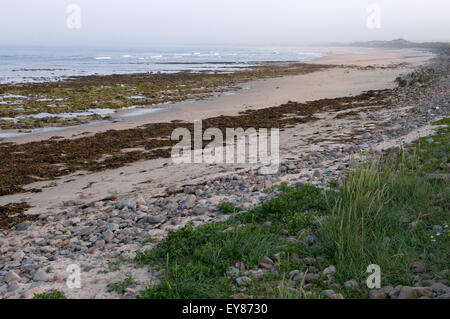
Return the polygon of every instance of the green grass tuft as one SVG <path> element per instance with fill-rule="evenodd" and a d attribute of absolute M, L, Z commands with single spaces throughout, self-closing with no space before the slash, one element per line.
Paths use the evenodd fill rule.
<path fill-rule="evenodd" d="M 63 292 L 57 290 L 53 290 L 53 291 L 36 294 L 34 295 L 33 299 L 67 299 Z"/>
<path fill-rule="evenodd" d="M 126 289 L 127 288 L 135 284 L 136 282 L 131 278 L 129 277 L 120 282 L 114 283 L 109 283 L 107 286 L 108 293 L 109 292 L 115 292 L 121 295 L 122 295 L 125 293 Z"/>
<path fill-rule="evenodd" d="M 223 202 L 219 204 L 217 208 L 218 211 L 224 214 L 231 214 L 236 213 L 241 211 L 241 209 L 242 208 L 238 207 L 232 203 L 228 202 Z"/>

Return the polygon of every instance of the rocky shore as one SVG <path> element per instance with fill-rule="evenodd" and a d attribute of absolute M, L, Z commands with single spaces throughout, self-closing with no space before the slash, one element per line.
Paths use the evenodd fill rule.
<path fill-rule="evenodd" d="M 220 203 L 228 202 L 245 211 L 277 196 L 280 192 L 275 186 L 284 183 L 296 187 L 306 184 L 312 184 L 327 188 L 331 181 L 341 182 L 352 165 L 352 159 L 363 152 L 399 151 L 402 146 L 407 147 L 420 136 L 433 134 L 430 123 L 449 114 L 450 80 L 448 76 L 450 67 L 448 54 L 442 53 L 429 64 L 415 71 L 413 75 L 398 79 L 399 88 L 383 92 L 383 99 L 368 107 L 360 106 L 351 110 L 333 111 L 324 109 L 314 114 L 314 132 L 303 134 L 297 127 L 303 123 L 293 123 L 295 127 L 286 127 L 283 134 L 290 136 L 298 135 L 302 143 L 317 146 L 313 148 L 291 148 L 287 151 L 282 151 L 283 159 L 278 172 L 272 175 L 261 175 L 257 167 L 225 172 L 220 176 L 196 184 L 184 185 L 175 184 L 167 187 L 165 194 L 138 191 L 128 194 L 113 194 L 103 200 L 80 205 L 75 200 L 65 202 L 61 213 L 55 214 L 48 212 L 42 214 L 35 219 L 19 223 L 8 229 L 0 229 L 0 298 L 31 298 L 36 294 L 56 289 L 64 292 L 68 298 L 116 298 L 121 296 L 107 289 L 108 284 L 131 277 L 136 283 L 125 289 L 124 296 L 130 298 L 136 297 L 148 284 L 158 284 L 161 274 L 131 262 L 138 251 L 149 250 L 170 231 L 179 229 L 191 222 L 196 225 L 227 219 L 232 213 L 219 210 Z M 450 293 L 446 278 L 449 270 L 443 270 L 439 273 L 427 274 L 430 285 L 426 287 L 384 287 L 370 292 L 369 298 L 415 299 L 420 298 L 448 298 Z M 335 293 L 332 277 L 336 270 L 333 265 L 324 265 L 320 258 L 306 261 L 315 269 L 304 277 L 300 272 L 291 273 L 293 280 L 303 280 L 312 285 L 320 278 L 329 282 L 329 289 L 321 292 L 323 298 L 342 299 L 342 295 Z M 243 285 L 255 275 L 273 270 L 274 260 L 268 256 L 259 269 L 246 270 L 235 267 L 230 268 L 230 276 L 235 278 L 237 285 Z M 69 274 L 66 270 L 71 263 L 81 266 L 82 289 L 69 289 L 65 283 Z M 344 285 L 358 290 L 362 283 L 350 280 Z M 415 264 L 417 272 L 422 273 L 421 264 Z M 237 294 L 236 298 L 247 296 Z"/>

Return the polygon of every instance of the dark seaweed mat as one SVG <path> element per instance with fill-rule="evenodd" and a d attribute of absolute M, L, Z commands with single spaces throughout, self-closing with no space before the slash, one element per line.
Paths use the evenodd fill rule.
<path fill-rule="evenodd" d="M 38 216 L 32 215 L 25 215 L 24 213 L 30 206 L 25 203 L 11 203 L 5 206 L 0 206 L 0 229 L 8 229 L 14 226 L 22 223 L 29 222 L 36 220 Z"/>
<path fill-rule="evenodd" d="M 170 148 L 178 142 L 169 140 L 173 130 L 182 127 L 189 129 L 193 138 L 193 124 L 176 121 L 169 123 L 153 123 L 137 128 L 122 130 L 111 130 L 93 135 L 74 139 L 52 140 L 40 141 L 23 144 L 0 143 L 0 196 L 17 193 L 24 192 L 23 186 L 36 181 L 50 180 L 82 170 L 91 172 L 117 168 L 141 160 L 146 160 L 160 158 L 169 158 L 171 153 Z M 386 105 L 385 100 L 393 90 L 381 90 L 379 91 L 369 91 L 358 96 L 323 99 L 305 103 L 289 102 L 280 106 L 256 110 L 247 110 L 236 116 L 220 116 L 203 120 L 203 130 L 212 127 L 220 128 L 225 137 L 226 128 L 281 128 L 290 127 L 297 124 L 318 120 L 313 115 L 318 112 L 329 111 L 339 111 L 362 107 L 371 107 L 375 105 Z M 123 151 L 123 149 L 140 148 L 144 150 Z"/>

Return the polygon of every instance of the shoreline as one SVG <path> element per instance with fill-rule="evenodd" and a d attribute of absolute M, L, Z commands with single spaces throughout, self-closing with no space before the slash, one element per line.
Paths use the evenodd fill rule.
<path fill-rule="evenodd" d="M 52 143 L 66 139 L 88 138 L 98 134 L 105 134 L 109 130 L 128 130 L 154 123 L 170 123 L 175 119 L 182 119 L 188 123 L 196 120 L 222 116 L 236 116 L 243 111 L 253 112 L 280 105 L 292 100 L 302 103 L 307 101 L 357 95 L 367 90 L 393 88 L 397 85 L 393 81 L 397 75 L 412 69 L 409 65 L 406 69 L 397 70 L 371 70 L 335 69 L 315 72 L 304 75 L 292 76 L 253 81 L 253 90 L 241 90 L 241 94 L 222 96 L 201 101 L 181 102 L 159 112 L 136 118 L 127 118 L 119 122 L 93 124 L 88 127 L 77 127 L 38 134 L 6 139 L 2 142 L 20 144 L 43 142 Z M 164 165 L 172 166 L 169 159 L 153 159 L 142 162 L 142 158 L 138 156 L 136 160 L 117 168 L 88 173 L 80 172 L 57 177 L 60 180 L 37 182 L 27 185 L 27 189 L 37 188 L 43 191 L 38 193 L 27 193 L 25 198 L 21 193 L 0 197 L 0 206 L 12 202 L 29 201 L 32 207 L 28 212 L 39 213 L 50 207 L 56 207 L 64 201 L 69 201 L 74 198 L 88 197 L 81 201 L 100 199 L 107 196 L 112 191 L 108 183 L 114 181 L 114 191 L 120 194 L 129 192 L 148 178 L 137 172 L 151 170 L 162 171 L 156 176 L 163 176 L 166 170 Z M 201 164 L 201 168 L 194 170 L 201 176 L 213 175 L 219 170 Z M 174 181 L 188 179 L 190 175 L 178 173 L 174 175 Z M 303 128 L 306 134 L 314 130 L 314 125 L 308 124 L 313 126 Z M 51 185 L 59 185 L 57 195 L 54 192 L 55 187 Z M 254 107 L 250 108 L 245 102 L 251 101 Z M 353 56 L 344 55 L 345 59 L 353 60 Z M 89 196 L 83 189 L 89 185 Z M 372 61 L 374 57 L 370 55 L 366 59 Z M 125 171 L 126 179 L 119 174 Z M 392 60 L 388 59 L 387 64 L 391 64 Z M 336 59 L 331 56 L 327 59 Z M 431 58 L 427 54 L 426 59 Z"/>
<path fill-rule="evenodd" d="M 448 114 L 448 61 L 433 61 L 430 65 L 437 70 L 430 85 L 398 87 L 393 80 L 401 73 L 406 74 L 412 67 L 393 70 L 344 70 L 333 78 L 328 75 L 335 70 L 321 71 L 299 76 L 296 82 L 289 78 L 276 78 L 278 84 L 284 79 L 292 95 L 281 94 L 270 99 L 260 96 L 261 104 L 252 111 L 287 110 L 305 111 L 305 105 L 323 104 L 322 108 L 312 109 L 308 120 L 285 128 L 280 136 L 281 167 L 276 174 L 267 176 L 258 174 L 258 168 L 239 165 L 175 165 L 168 159 L 139 160 L 117 168 L 88 173 L 67 175 L 55 180 L 33 183 L 31 187 L 42 187 L 41 193 L 21 193 L 0 197 L 0 206 L 12 202 L 26 202 L 33 206 L 26 214 L 35 214 L 37 220 L 19 224 L 8 230 L 0 230 L 0 239 L 4 249 L 2 275 L 17 270 L 21 284 L 0 283 L 0 295 L 9 298 L 30 298 L 33 294 L 60 288 L 70 298 L 112 298 L 119 297 L 106 290 L 106 285 L 112 281 L 123 280 L 129 275 L 141 284 L 126 293 L 128 297 L 135 297 L 143 287 L 160 282 L 155 271 L 142 268 L 126 261 L 135 256 L 137 252 L 151 249 L 171 231 L 179 229 L 192 221 L 195 226 L 226 219 L 228 215 L 219 213 L 217 208 L 220 203 L 227 201 L 247 210 L 278 195 L 274 186 L 284 182 L 292 186 L 310 184 L 325 187 L 334 179 L 339 184 L 350 169 L 352 157 L 364 151 L 393 149 L 433 133 L 430 122 Z M 84 284 L 81 290 L 71 290 L 64 286 L 66 266 L 75 260 L 83 265 Z M 23 269 L 15 261 L 33 256 L 39 262 Z M 284 104 L 296 94 L 303 95 L 304 102 L 310 96 L 318 97 L 310 104 L 300 101 Z M 268 96 L 278 91 L 271 80 L 261 81 L 261 93 L 270 84 L 271 90 L 267 90 Z M 379 100 L 368 94 L 364 100 L 357 95 L 372 89 L 381 89 L 370 94 L 380 94 Z M 210 118 L 207 108 L 194 115 Z M 361 99 L 353 108 L 344 103 Z M 264 106 L 277 100 L 286 102 Z M 333 100 L 333 94 L 344 98 Z M 136 120 L 128 125 L 138 126 Z M 50 145 L 58 141 L 46 140 Z M 19 248 L 22 253 L 13 256 Z M 318 81 L 312 85 L 311 77 Z M 240 105 L 235 112 L 243 111 Z M 111 263 L 118 264 L 111 270 Z M 414 69 L 422 69 L 418 64 Z"/>
<path fill-rule="evenodd" d="M 112 129 L 126 129 L 150 123 L 167 122 L 174 120 L 192 121 L 222 115 L 234 115 L 246 110 L 264 108 L 282 104 L 290 101 L 303 102 L 326 98 L 333 98 L 350 95 L 359 94 L 364 91 L 391 88 L 395 87 L 394 79 L 401 74 L 410 72 L 413 68 L 428 61 L 434 57 L 434 53 L 412 50 L 385 50 L 373 49 L 359 50 L 367 53 L 345 53 L 349 50 L 339 48 L 331 51 L 328 55 L 308 62 L 313 65 L 331 65 L 339 68 L 334 68 L 314 71 L 306 74 L 279 76 L 240 82 L 236 83 L 241 88 L 222 93 L 218 93 L 201 100 L 196 99 L 166 104 L 157 104 L 150 107 L 139 108 L 132 110 L 119 110 L 111 115 L 111 119 L 97 122 L 65 127 L 38 129 L 49 132 L 25 134 L 17 136 L 0 138 L 0 142 L 6 142 L 23 143 L 47 139 L 57 136 L 69 138 L 83 134 L 87 131 L 91 134 Z M 0 130 L 0 134 L 17 134 L 16 130 Z M 373 62 L 377 62 L 375 70 L 367 67 L 373 66 Z M 133 115 L 134 112 L 148 112 L 148 114 L 141 114 Z"/>

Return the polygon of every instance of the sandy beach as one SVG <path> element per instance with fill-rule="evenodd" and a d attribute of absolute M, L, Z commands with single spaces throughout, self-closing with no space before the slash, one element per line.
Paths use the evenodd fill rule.
<path fill-rule="evenodd" d="M 347 53 L 357 50 L 354 48 L 331 48 L 323 50 L 326 55 L 310 62 L 318 64 L 347 65 L 353 67 L 332 69 L 301 75 L 280 77 L 269 79 L 257 80 L 241 84 L 242 90 L 230 92 L 200 101 L 195 100 L 177 103 L 153 106 L 149 109 L 121 110 L 112 115 L 112 121 L 107 121 L 67 128 L 59 128 L 43 133 L 25 134 L 15 137 L 2 139 L 3 142 L 25 143 L 32 141 L 44 140 L 56 136 L 67 138 L 77 137 L 81 134 L 102 132 L 112 129 L 125 129 L 140 126 L 148 123 L 169 122 L 173 120 L 192 121 L 223 115 L 234 115 L 244 110 L 265 108 L 280 105 L 289 101 L 303 102 L 326 98 L 332 98 L 359 94 L 365 91 L 392 88 L 396 86 L 395 79 L 399 75 L 408 73 L 419 65 L 424 64 L 435 55 L 430 52 L 409 49 L 401 50 L 358 49 L 358 53 Z M 406 64 L 401 66 L 390 69 L 358 70 L 352 66 L 364 67 L 369 66 L 386 67 L 401 64 Z"/>
<path fill-rule="evenodd" d="M 396 86 L 395 79 L 399 75 L 408 73 L 417 66 L 425 63 L 432 58 L 434 54 L 411 50 L 386 51 L 376 50 L 366 50 L 362 53 L 345 53 L 345 50 L 327 51 L 329 55 L 313 62 L 321 64 L 356 65 L 364 67 L 374 65 L 386 67 L 393 64 L 406 63 L 404 66 L 391 69 L 357 70 L 352 67 L 326 70 L 302 75 L 260 80 L 242 84 L 244 89 L 229 94 L 221 95 L 201 101 L 188 101 L 165 106 L 160 110 L 149 114 L 133 116 L 133 111 L 115 113 L 112 121 L 61 129 L 44 133 L 39 133 L 4 139 L 3 142 L 23 143 L 46 140 L 53 137 L 76 138 L 110 130 L 122 130 L 141 126 L 148 123 L 169 122 L 173 120 L 180 120 L 191 122 L 221 115 L 236 115 L 240 112 L 250 109 L 260 109 L 280 105 L 290 101 L 303 102 L 329 98 L 357 95 L 369 90 L 389 89 Z M 175 183 L 181 184 L 196 180 L 214 177 L 217 173 L 224 170 L 222 166 L 198 165 L 189 169 L 172 164 L 170 158 L 133 163 L 119 169 L 79 175 L 78 173 L 65 176 L 56 181 L 48 181 L 30 184 L 28 188 L 43 188 L 41 193 L 18 194 L 0 197 L 0 206 L 8 203 L 26 201 L 32 206 L 28 213 L 43 213 L 57 209 L 66 201 L 76 199 L 86 203 L 95 200 L 99 200 L 113 193 L 124 194 L 142 186 L 146 181 L 151 180 L 151 187 L 162 191 L 168 185 Z M 318 128 L 315 123 L 302 128 L 297 134 L 304 139 Z M 292 133 L 283 132 L 283 145 L 292 140 Z M 297 148 L 285 147 L 295 152 Z M 90 184 L 88 190 L 83 189 Z"/>
<path fill-rule="evenodd" d="M 414 113 L 407 93 L 398 94 L 395 79 L 431 62 L 436 54 L 419 50 L 402 50 L 358 49 L 331 48 L 325 50 L 327 55 L 311 63 L 330 64 L 341 66 L 306 74 L 251 81 L 241 84 L 242 89 L 200 101 L 188 101 L 166 105 L 151 113 L 134 115 L 133 110 L 117 112 L 107 121 L 2 139 L 2 143 L 22 144 L 47 141 L 51 143 L 64 139 L 80 139 L 111 130 L 117 131 L 138 128 L 150 123 L 162 123 L 177 120 L 188 122 L 222 116 L 240 116 L 241 112 L 277 107 L 293 101 L 299 105 L 311 101 L 320 101 L 339 106 L 342 110 L 325 106 L 310 115 L 311 121 L 284 127 L 280 135 L 280 150 L 281 164 L 280 173 L 266 177 L 257 176 L 259 165 L 231 164 L 174 164 L 170 158 L 133 161 L 124 166 L 92 172 L 78 171 L 50 180 L 46 180 L 25 185 L 24 189 L 39 189 L 39 192 L 20 192 L 0 197 L 0 205 L 25 202 L 30 206 L 26 213 L 36 215 L 44 225 L 25 232 L 17 232 L 16 238 L 4 237 L 12 244 L 29 236 L 40 236 L 45 233 L 52 233 L 56 224 L 67 224 L 77 228 L 76 234 L 103 220 L 112 220 L 108 214 L 118 207 L 126 206 L 131 201 L 156 222 L 143 230 L 135 230 L 135 238 L 164 238 L 168 231 L 178 229 L 191 221 L 196 225 L 225 218 L 207 211 L 225 198 L 241 200 L 244 208 L 254 207 L 265 195 L 262 190 L 284 182 L 289 184 L 310 183 L 323 186 L 346 171 L 353 156 L 363 150 L 379 151 L 416 140 L 420 137 L 432 134 L 433 130 L 427 121 L 427 113 Z M 97 275 L 107 261 L 120 256 L 131 256 L 141 249 L 150 248 L 154 245 L 138 239 L 96 250 L 89 248 L 89 253 L 78 253 L 77 261 L 89 266 L 85 276 L 84 289 L 75 291 L 64 288 L 61 280 L 49 281 L 35 289 L 27 286 L 25 296 L 54 287 L 61 289 L 71 298 L 110 298 L 115 296 L 105 290 L 106 283 L 125 278 L 130 272 L 142 282 L 152 282 L 156 278 L 146 272 L 125 264 L 121 271 Z M 202 197 L 206 189 L 220 188 L 233 175 L 238 180 L 244 179 L 253 192 L 216 192 L 206 197 Z M 54 273 L 62 273 L 71 260 L 70 254 L 43 263 L 51 265 Z M 80 222 L 85 228 L 79 229 L 78 212 L 87 210 L 91 214 Z M 445 88 L 432 93 L 441 99 L 447 92 Z M 17 292 L 6 293 L 6 287 L 0 294 L 9 297 L 18 297 Z M 372 96 L 363 94 L 372 90 L 377 92 Z M 197 213 L 189 214 L 190 209 Z"/>

